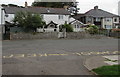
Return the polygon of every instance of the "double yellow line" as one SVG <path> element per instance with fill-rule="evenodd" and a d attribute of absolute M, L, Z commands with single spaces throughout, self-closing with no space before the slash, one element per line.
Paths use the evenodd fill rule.
<path fill-rule="evenodd" d="M 88 56 L 86 55 L 104 55 L 115 54 L 119 54 L 120 52 L 119 51 L 115 51 L 111 52 L 112 51 L 99 52 L 91 51 L 93 52 L 83 52 L 77 53 L 79 52 L 65 54 L 61 53 L 61 54 L 56 53 L 58 54 L 53 53 L 55 54 L 50 53 L 52 54 L 43 53 L 45 54 L 38 54 L 40 53 L 36 54 L 32 53 L 34 54 L 12 54 L 4 56 L 2 57 L 5 58 L 24 58 L 24 57 L 28 58 L 41 57 L 54 56 L 66 56 L 71 55 L 69 56 L 74 55 L 78 55 L 79 56 L 84 55 Z"/>

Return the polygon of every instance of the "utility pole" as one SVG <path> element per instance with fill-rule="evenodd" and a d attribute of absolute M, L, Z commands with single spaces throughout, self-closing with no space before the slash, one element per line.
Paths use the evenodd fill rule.
<path fill-rule="evenodd" d="M 2 6 L 0 4 L 0 40 L 2 40 L 3 29 L 2 26 Z"/>

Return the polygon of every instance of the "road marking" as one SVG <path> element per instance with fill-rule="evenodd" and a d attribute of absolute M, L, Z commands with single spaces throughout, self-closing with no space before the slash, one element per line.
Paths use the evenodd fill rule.
<path fill-rule="evenodd" d="M 120 51 L 114 51 L 113 54 L 119 54 Z"/>
<path fill-rule="evenodd" d="M 72 55 L 76 55 L 81 56 L 81 55 L 85 56 L 90 55 L 104 55 L 113 54 L 117 54 L 120 52 L 118 51 L 107 51 L 101 52 L 103 51 L 99 52 L 101 51 L 95 52 L 96 51 L 92 51 L 90 52 L 81 52 L 77 53 L 79 52 L 71 53 L 67 53 L 69 54 L 63 53 L 59 54 L 57 53 L 51 54 L 53 53 L 47 54 L 48 53 L 40 54 L 41 53 L 37 54 L 33 53 L 34 54 L 16 54 L 4 55 L 3 58 L 23 58 L 27 57 L 29 58 L 32 57 L 30 58 L 35 57 L 42 57 L 55 56 L 63 56 Z"/>
<path fill-rule="evenodd" d="M 14 57 L 17 58 L 24 58 L 26 56 L 23 54 L 15 54 Z"/>
<path fill-rule="evenodd" d="M 36 57 L 38 55 L 34 54 L 27 54 L 27 57 Z"/>
<path fill-rule="evenodd" d="M 77 54 L 78 56 L 82 55 L 79 53 L 74 53 Z"/>
<path fill-rule="evenodd" d="M 50 56 L 59 56 L 61 54 L 47 54 Z"/>
<path fill-rule="evenodd" d="M 45 54 L 38 54 L 38 56 L 43 57 L 43 56 L 47 57 L 48 56 L 45 52 Z"/>
<path fill-rule="evenodd" d="M 8 56 L 3 56 L 3 58 L 12 58 L 13 56 L 13 54 L 12 54 Z"/>
<path fill-rule="evenodd" d="M 69 54 L 59 54 L 63 56 L 64 56 Z"/>

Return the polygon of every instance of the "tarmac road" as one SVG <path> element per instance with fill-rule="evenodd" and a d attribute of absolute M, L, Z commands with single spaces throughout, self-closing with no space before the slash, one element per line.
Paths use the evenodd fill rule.
<path fill-rule="evenodd" d="M 119 50 L 118 49 L 118 39 L 108 38 L 106 39 L 90 39 L 72 40 L 65 40 L 61 39 L 59 40 L 28 40 L 10 41 L 3 41 L 3 75 L 92 75 L 83 65 L 85 59 L 91 57 L 91 56 L 100 55 L 95 52 L 104 52 L 108 51 L 110 52 L 105 54 L 109 55 L 110 53 L 111 52 Z M 90 54 L 90 52 L 96 53 L 94 54 Z M 82 54 L 83 53 L 85 54 Z M 89 55 L 86 55 L 87 54 Z"/>

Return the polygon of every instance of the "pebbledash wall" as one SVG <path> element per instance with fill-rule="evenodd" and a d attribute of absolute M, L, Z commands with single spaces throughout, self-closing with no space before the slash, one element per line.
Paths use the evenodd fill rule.
<path fill-rule="evenodd" d="M 60 33 L 56 32 L 48 32 L 44 33 L 38 33 L 34 34 L 30 33 L 10 33 L 10 40 L 24 40 L 37 39 L 59 39 L 60 37 Z M 91 36 L 89 33 L 83 32 L 71 32 L 69 33 L 65 33 L 65 35 L 64 39 L 82 39 L 95 38 L 102 38 L 104 37 L 100 35 L 96 35 L 92 36 L 94 35 Z M 62 36 L 64 36 L 63 34 Z M 61 38 L 62 38 L 62 37 L 61 36 Z"/>

